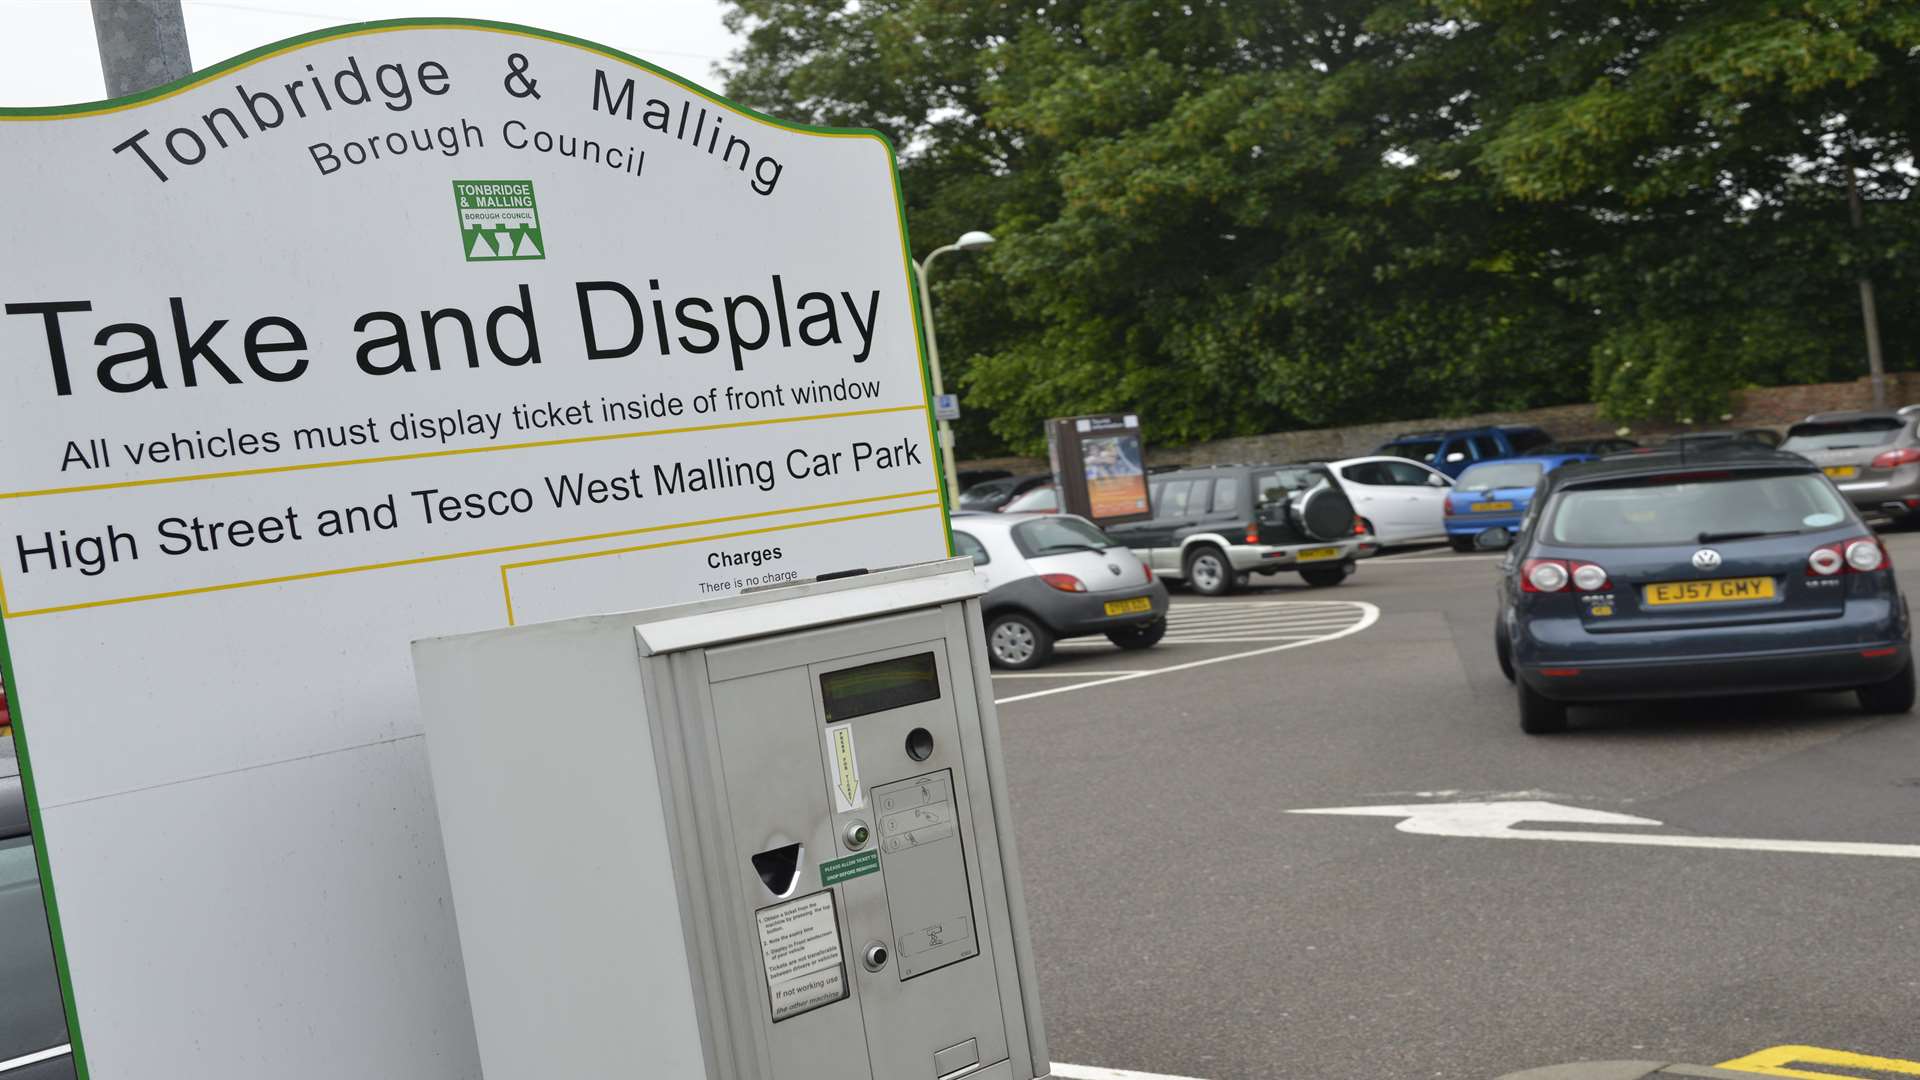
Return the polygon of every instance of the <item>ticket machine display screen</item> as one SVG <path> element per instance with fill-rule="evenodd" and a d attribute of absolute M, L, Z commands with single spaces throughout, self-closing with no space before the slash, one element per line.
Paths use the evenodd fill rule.
<path fill-rule="evenodd" d="M 838 722 L 874 713 L 938 699 L 940 695 L 939 679 L 933 652 L 927 652 L 825 673 L 820 676 L 821 693 L 827 721 Z"/>

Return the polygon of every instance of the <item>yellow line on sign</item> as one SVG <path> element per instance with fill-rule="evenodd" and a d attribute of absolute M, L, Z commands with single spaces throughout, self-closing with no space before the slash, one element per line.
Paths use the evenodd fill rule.
<path fill-rule="evenodd" d="M 0 499 L 24 498 L 292 472 L 505 451 L 528 449 L 782 424 L 924 410 L 923 404 L 760 419 L 593 435 L 547 440 L 438 450 L 216 472 L 0 493 Z"/>
<path fill-rule="evenodd" d="M 492 555 L 676 529 L 747 520 L 776 515 L 807 512 L 935 494 L 932 489 L 706 519 L 665 524 L 397 560 L 233 582 L 147 594 L 20 610 L 0 609 L 0 616 L 18 618 L 284 583 L 472 557 Z M 798 527 L 789 525 L 644 546 L 657 547 Z M 923 509 L 918 506 L 804 524 L 816 524 Z M 563 558 L 591 557 L 611 552 L 597 552 Z M 0 588 L 0 602 L 4 602 L 4 590 Z"/>
<path fill-rule="evenodd" d="M 1756 1073 L 1761 1075 L 1829 1080 L 1854 1074 L 1789 1068 L 1792 1065 L 1826 1065 L 1858 1071 L 1867 1071 L 1909 1076 L 1920 1076 L 1920 1062 L 1875 1056 L 1804 1045 L 1783 1045 L 1769 1048 L 1720 1064 L 1719 1068 Z"/>

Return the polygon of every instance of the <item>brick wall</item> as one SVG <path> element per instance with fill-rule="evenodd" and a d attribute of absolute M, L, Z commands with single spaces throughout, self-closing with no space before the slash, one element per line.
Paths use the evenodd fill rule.
<path fill-rule="evenodd" d="M 1582 404 L 1513 412 L 1501 412 L 1244 436 L 1176 447 L 1153 443 L 1151 408 L 1141 409 L 1150 462 L 1196 464 L 1332 459 L 1364 455 L 1397 434 L 1412 431 L 1508 424 L 1537 426 L 1562 439 L 1612 434 L 1622 425 L 1600 420 L 1595 405 Z M 1735 393 L 1730 418 L 1703 418 L 1697 424 L 1633 424 L 1627 436 L 1643 442 L 1656 441 L 1661 435 L 1690 430 L 1739 429 L 1761 427 L 1782 429 L 1812 412 L 1871 408 L 1871 387 L 1866 379 L 1847 382 L 1752 389 Z M 1920 401 L 1920 372 L 1895 372 L 1887 374 L 1889 401 L 1894 407 Z M 1046 471 L 1045 460 L 1009 457 L 960 462 L 960 468 L 1008 468 L 1018 472 Z"/>

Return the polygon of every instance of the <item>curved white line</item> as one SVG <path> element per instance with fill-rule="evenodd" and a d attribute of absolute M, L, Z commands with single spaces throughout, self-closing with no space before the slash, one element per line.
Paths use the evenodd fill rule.
<path fill-rule="evenodd" d="M 1059 687 L 995 699 L 995 705 L 1008 704 L 1057 694 L 1080 691 L 1126 681 L 1193 669 L 1220 663 L 1265 655 L 1322 643 L 1357 634 L 1374 625 L 1380 617 L 1380 609 L 1371 603 L 1359 601 L 1323 602 L 1348 604 L 1361 610 L 1361 617 L 1351 626 L 1330 634 L 1253 650 L 1196 660 L 1142 672 L 1111 677 L 1071 686 Z"/>
<path fill-rule="evenodd" d="M 1052 1063 L 1050 1075 L 1057 1080 L 1194 1080 L 1194 1078 L 1060 1063 Z"/>
<path fill-rule="evenodd" d="M 72 1049 L 69 1043 L 0 1062 L 0 1073 L 12 1071 L 70 1054 Z"/>

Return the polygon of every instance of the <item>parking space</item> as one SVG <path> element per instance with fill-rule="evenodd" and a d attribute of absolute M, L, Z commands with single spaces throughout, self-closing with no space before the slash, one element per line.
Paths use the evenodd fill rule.
<path fill-rule="evenodd" d="M 1521 1069 L 1584 1060 L 1660 1059 L 1747 1068 L 1764 1075 L 1908 1075 L 1862 1063 L 1906 1060 L 1920 1052 L 1916 936 L 1893 914 L 1909 906 L 1920 799 L 1920 721 L 1862 715 L 1850 694 L 1780 695 L 1577 709 L 1569 733 L 1545 738 L 1520 733 L 1512 689 L 1497 670 L 1491 636 L 1499 558 L 1426 547 L 1369 559 L 1339 588 L 1312 590 L 1285 580 L 1210 601 L 1175 591 L 1166 639 L 1143 653 L 1064 641 L 1049 668 L 996 680 L 1055 1057 L 1150 1075 L 1483 1080 Z M 1886 535 L 1895 566 L 1920 574 L 1920 533 Z M 1753 1047 L 1852 1047 L 1851 1056 L 1754 1058 Z"/>
<path fill-rule="evenodd" d="M 1273 597 L 1242 600 L 1209 600 L 1181 597 L 1169 605 L 1167 634 L 1156 647 L 1145 650 L 1123 650 L 1098 637 L 1069 639 L 1058 643 L 1055 664 L 1034 672 L 995 672 L 996 700 L 1002 704 L 1055 695 L 1134 679 L 1175 674 L 1337 640 L 1362 631 L 1378 618 L 1378 608 L 1363 601 L 1304 601 Z"/>

